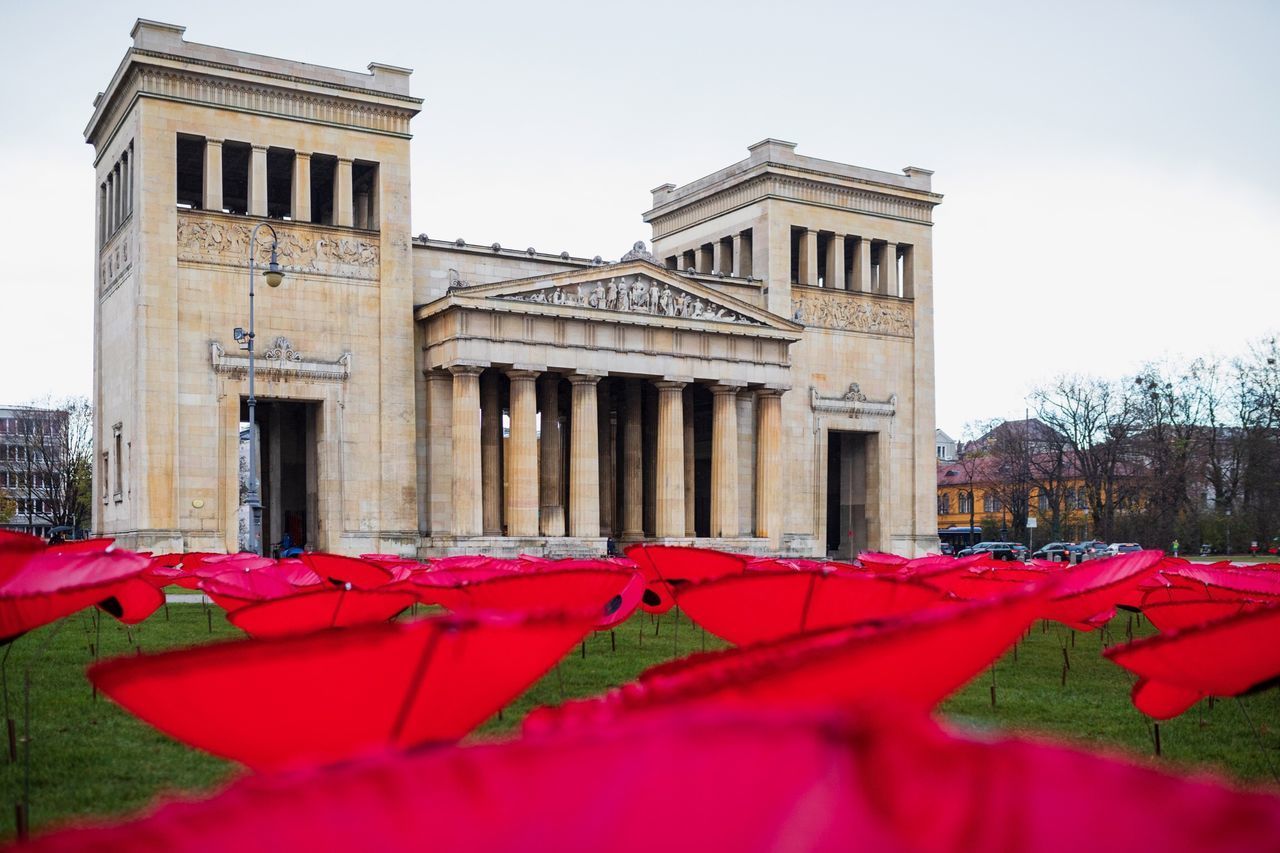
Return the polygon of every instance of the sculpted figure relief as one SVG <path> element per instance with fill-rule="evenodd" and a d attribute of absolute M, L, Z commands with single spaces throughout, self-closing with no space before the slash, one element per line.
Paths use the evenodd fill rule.
<path fill-rule="evenodd" d="M 286 270 L 364 278 L 377 278 L 380 260 L 380 246 L 372 240 L 312 232 L 307 226 L 296 228 L 276 224 L 279 258 Z M 251 226 L 197 213 L 179 213 L 177 229 L 177 242 L 180 259 L 187 260 L 242 265 L 246 263 Z M 270 259 L 270 234 L 260 232 L 255 250 L 257 259 L 264 264 Z"/>
<path fill-rule="evenodd" d="M 816 294 L 807 292 L 792 300 L 792 313 L 794 319 L 807 325 L 843 330 L 908 337 L 913 336 L 912 314 L 908 307 L 848 293 Z"/>
<path fill-rule="evenodd" d="M 758 323 L 728 308 L 707 302 L 696 296 L 643 276 L 624 276 L 606 281 L 557 287 L 497 298 L 565 306 L 580 306 L 593 309 L 648 314 L 746 324 Z"/>

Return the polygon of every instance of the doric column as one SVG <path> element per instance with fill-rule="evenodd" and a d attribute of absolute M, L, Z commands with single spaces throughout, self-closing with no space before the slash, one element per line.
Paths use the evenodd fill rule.
<path fill-rule="evenodd" d="M 711 536 L 716 538 L 735 537 L 739 535 L 738 518 L 738 443 L 736 394 L 742 386 L 738 384 L 717 384 L 710 387 L 713 397 Z"/>
<path fill-rule="evenodd" d="M 613 536 L 617 533 L 615 506 L 615 476 L 614 449 L 611 382 L 606 380 L 598 387 L 597 418 L 597 438 L 599 461 L 598 467 L 600 484 L 599 495 L 601 536 Z"/>
<path fill-rule="evenodd" d="M 539 532 L 539 480 L 538 469 L 536 380 L 540 374 L 537 370 L 513 369 L 506 372 L 510 382 L 510 430 L 506 458 L 507 483 L 505 488 L 507 536 L 536 537 Z"/>
<path fill-rule="evenodd" d="M 311 201 L 311 153 L 296 151 L 295 156 L 293 174 L 293 197 L 291 215 L 296 222 L 310 223 L 312 218 Z"/>
<path fill-rule="evenodd" d="M 887 242 L 882 250 L 880 270 L 879 293 L 894 296 L 898 295 L 897 278 L 897 247 L 895 243 Z"/>
<path fill-rule="evenodd" d="M 625 379 L 624 384 L 624 404 L 621 411 L 620 425 L 622 436 L 622 478 L 621 537 L 626 540 L 643 539 L 643 492 L 642 437 L 643 418 L 642 409 L 642 390 L 639 379 Z"/>
<path fill-rule="evenodd" d="M 570 508 L 569 531 L 571 536 L 579 538 L 594 538 L 600 536 L 600 492 L 598 426 L 598 386 L 600 375 L 576 373 L 568 377 L 572 387 L 572 423 L 570 457 Z"/>
<path fill-rule="evenodd" d="M 483 490 L 483 509 L 482 516 L 484 536 L 502 536 L 503 481 L 501 459 L 502 427 L 502 417 L 499 376 L 493 371 L 487 371 L 480 377 L 481 439 Z"/>
<path fill-rule="evenodd" d="M 113 235 L 115 228 L 115 213 L 114 209 L 115 197 L 115 192 L 114 173 L 108 173 L 105 192 L 106 198 L 105 236 L 104 243 Z"/>
<path fill-rule="evenodd" d="M 756 537 L 777 539 L 775 512 L 777 501 L 775 492 L 780 486 L 779 477 L 781 434 L 781 390 L 763 389 L 757 392 L 757 423 L 756 506 Z"/>
<path fill-rule="evenodd" d="M 743 250 L 744 241 L 742 233 L 738 232 L 733 235 L 732 240 L 732 267 L 731 274 L 735 277 L 744 277 Z"/>
<path fill-rule="evenodd" d="M 841 235 L 832 235 L 828 243 L 825 273 L 825 287 L 841 290 L 846 289 L 845 276 L 845 237 Z"/>
<path fill-rule="evenodd" d="M 453 523 L 452 502 L 452 375 L 443 369 L 425 370 L 427 399 L 428 489 L 428 526 L 433 536 L 444 536 L 451 532 Z"/>
<path fill-rule="evenodd" d="M 552 373 L 543 376 L 539 383 L 539 393 L 541 417 L 540 450 L 540 531 L 543 536 L 561 537 L 565 535 L 565 518 L 561 495 L 562 450 L 559 417 L 559 375 Z"/>
<path fill-rule="evenodd" d="M 335 172 L 333 190 L 334 195 L 333 208 L 334 224 L 340 227 L 352 227 L 354 222 L 352 191 L 352 159 L 339 157 Z"/>
<path fill-rule="evenodd" d="M 452 489 L 453 511 L 453 535 L 458 536 L 479 536 L 482 531 L 482 509 L 480 497 L 482 478 L 481 445 L 481 412 L 479 394 L 479 377 L 483 367 L 475 365 L 457 365 L 449 368 L 452 375 L 452 452 L 453 472 Z"/>
<path fill-rule="evenodd" d="M 801 234 L 799 247 L 800 261 L 798 283 L 804 285 L 816 286 L 818 282 L 817 233 L 807 229 Z"/>
<path fill-rule="evenodd" d="M 692 537 L 696 536 L 695 505 L 695 432 L 693 399 L 691 394 L 683 394 L 683 424 L 684 438 L 683 442 L 684 458 L 685 536 Z"/>
<path fill-rule="evenodd" d="M 251 145 L 250 170 L 248 193 L 248 211 L 250 215 L 265 217 L 268 212 L 267 183 L 267 146 Z"/>
<path fill-rule="evenodd" d="M 913 246 L 908 245 L 903 247 L 902 282 L 902 296 L 906 298 L 915 299 L 915 273 L 914 268 L 915 254 Z"/>
<path fill-rule="evenodd" d="M 865 293 L 871 291 L 871 244 L 870 239 L 864 236 L 859 238 L 855 248 L 854 261 L 853 280 L 850 284 L 850 289 Z"/>
<path fill-rule="evenodd" d="M 726 246 L 729 245 L 731 254 L 731 244 L 727 244 L 723 238 L 715 241 L 713 248 L 714 252 L 713 272 L 727 275 L 731 272 L 733 264 L 732 257 L 726 257 Z"/>
<path fill-rule="evenodd" d="M 202 205 L 205 210 L 219 211 L 223 210 L 223 174 L 222 163 L 223 139 L 206 138 L 204 153 L 204 180 Z"/>
<path fill-rule="evenodd" d="M 695 250 L 695 269 L 698 273 L 709 274 L 712 270 L 713 259 L 705 244 L 697 246 Z"/>
<path fill-rule="evenodd" d="M 683 389 L 687 382 L 675 380 L 664 380 L 654 383 L 658 393 L 658 417 L 655 533 L 658 538 L 670 538 L 683 537 L 685 527 L 684 504 L 684 470 Z"/>

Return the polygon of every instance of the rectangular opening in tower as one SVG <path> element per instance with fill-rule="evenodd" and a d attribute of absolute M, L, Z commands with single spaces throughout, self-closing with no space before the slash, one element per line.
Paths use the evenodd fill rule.
<path fill-rule="evenodd" d="M 248 203 L 251 147 L 248 143 L 225 141 L 222 147 L 223 191 L 223 207 L 228 212 L 242 215 L 248 213 Z"/>
<path fill-rule="evenodd" d="M 329 225 L 334 224 L 334 183 L 336 175 L 337 158 L 331 155 L 313 154 L 311 158 L 311 223 Z"/>
<path fill-rule="evenodd" d="M 267 150 L 267 213 L 270 218 L 283 219 L 292 218 L 292 191 L 295 153 L 291 150 L 273 147 Z"/>
<path fill-rule="evenodd" d="M 205 143 L 205 138 L 180 134 L 177 136 L 175 169 L 176 173 L 176 201 L 179 208 L 198 209 L 202 207 L 203 198 Z"/>

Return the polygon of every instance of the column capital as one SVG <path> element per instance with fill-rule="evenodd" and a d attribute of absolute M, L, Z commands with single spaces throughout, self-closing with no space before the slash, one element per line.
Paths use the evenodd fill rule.
<path fill-rule="evenodd" d="M 756 389 L 756 395 L 760 398 L 779 398 L 789 389 L 766 386 Z"/>
<path fill-rule="evenodd" d="M 489 365 L 485 363 L 469 362 L 456 362 L 445 366 L 445 369 L 454 376 L 463 375 L 474 375 L 478 376 Z"/>
<path fill-rule="evenodd" d="M 222 138 L 218 138 L 206 137 L 205 139 L 206 145 L 211 145 L 219 147 L 223 144 L 224 140 Z"/>
<path fill-rule="evenodd" d="M 595 385 L 603 378 L 603 374 L 588 372 L 576 372 L 567 375 L 565 378 L 573 385 Z"/>
<path fill-rule="evenodd" d="M 542 371 L 533 369 L 517 368 L 509 368 L 504 371 L 505 375 L 512 381 L 535 381 L 541 375 Z"/>
<path fill-rule="evenodd" d="M 295 158 L 310 159 L 313 153 L 310 152 L 294 150 Z"/>
<path fill-rule="evenodd" d="M 713 395 L 734 394 L 746 387 L 747 383 L 739 381 L 727 380 L 721 380 L 723 381 L 707 386 Z"/>
<path fill-rule="evenodd" d="M 654 387 L 660 391 L 680 391 L 687 385 L 691 382 L 672 378 L 664 378 L 664 379 L 653 382 Z"/>
<path fill-rule="evenodd" d="M 252 143 L 251 146 L 252 150 L 257 151 L 261 151 L 266 152 L 270 146 L 263 144 Z"/>
<path fill-rule="evenodd" d="M 354 162 L 354 158 L 350 157 L 337 156 L 336 159 L 339 164 L 343 164 L 344 163 L 349 165 Z"/>

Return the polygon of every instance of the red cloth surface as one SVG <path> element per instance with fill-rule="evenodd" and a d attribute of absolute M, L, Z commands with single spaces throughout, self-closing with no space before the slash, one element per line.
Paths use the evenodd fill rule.
<path fill-rule="evenodd" d="M 1140 584 L 1160 569 L 1163 552 L 1147 550 L 1122 554 L 1112 557 L 1092 560 L 1063 571 L 1054 576 L 1059 579 L 1052 599 L 1046 606 L 1043 616 L 1081 631 L 1093 630 L 1113 617 L 1119 604 L 1130 603 L 1138 592 Z"/>
<path fill-rule="evenodd" d="M 442 849 L 473 851 L 652 851 L 656 845 L 676 851 L 1012 851 L 1153 850 L 1190 853 L 1273 850 L 1280 835 L 1280 798 L 1235 790 L 1210 779 L 1181 779 L 1140 765 L 1039 742 L 1011 738 L 975 739 L 945 731 L 920 715 L 889 707 L 848 714 L 810 710 L 778 714 L 758 709 L 681 706 L 622 719 L 608 727 L 588 727 L 482 746 L 433 748 L 402 756 L 383 756 L 320 771 L 244 777 L 207 801 L 170 804 L 131 824 L 60 832 L 35 840 L 32 850 L 237 851 Z"/>
<path fill-rule="evenodd" d="M 1280 676 L 1280 604 L 1269 604 L 1256 610 L 1236 614 L 1204 625 L 1160 634 L 1104 650 L 1103 655 L 1138 676 L 1132 695 L 1135 706 L 1145 714 L 1160 719 L 1176 717 L 1206 696 L 1234 696 Z"/>
<path fill-rule="evenodd" d="M 583 561 L 574 564 L 584 567 L 552 568 L 523 572 L 501 572 L 474 580 L 466 580 L 451 585 L 417 584 L 417 598 L 426 603 L 438 604 L 456 612 L 487 610 L 510 612 L 560 610 L 593 615 L 596 629 L 605 629 L 624 622 L 637 607 L 645 587 L 643 577 L 639 572 L 615 567 L 609 564 Z"/>
<path fill-rule="evenodd" d="M 111 540 L 91 540 L 93 547 L 46 549 L 38 538 L 4 532 L 0 534 L 0 640 L 7 640 L 85 608 L 107 602 L 112 613 L 131 622 L 141 621 L 164 602 L 157 591 L 143 580 L 143 573 L 149 565 L 149 558 L 108 548 Z"/>
<path fill-rule="evenodd" d="M 591 621 L 558 614 L 536 617 L 490 615 L 465 617 L 447 616 L 410 622 L 321 632 L 275 640 L 234 641 L 157 654 L 116 658 L 90 667 L 88 676 L 105 694 L 144 721 L 186 744 L 261 770 L 332 763 L 377 750 L 456 740 L 484 721 L 540 677 L 591 629 Z"/>
<path fill-rule="evenodd" d="M 628 711 L 697 699 L 745 706 L 822 704 L 849 707 L 868 701 L 892 701 L 928 710 L 996 660 L 1030 625 L 1042 605 L 1042 594 L 1032 591 L 997 600 L 949 605 L 872 623 L 813 632 L 751 646 L 694 655 L 650 668 L 635 681 L 600 696 L 532 712 L 525 725 L 534 731 L 560 725 L 566 720 L 596 719 L 603 724 Z"/>
<path fill-rule="evenodd" d="M 678 587 L 674 591 L 676 602 L 692 620 L 710 632 L 734 644 L 743 645 L 765 641 L 808 630 L 814 630 L 902 614 L 939 603 L 943 595 L 935 589 L 913 581 L 850 571 L 792 570 L 756 570 L 754 563 L 746 573 Z"/>
<path fill-rule="evenodd" d="M 346 628 L 386 621 L 415 603 L 416 597 L 411 593 L 402 591 L 349 589 L 330 587 L 303 591 L 293 591 L 282 597 L 249 603 L 228 612 L 227 621 L 256 638 L 273 638 L 313 632 L 333 628 Z"/>
<path fill-rule="evenodd" d="M 635 563 L 646 579 L 646 590 L 641 602 L 641 608 L 651 613 L 660 614 L 669 611 L 674 603 L 671 591 L 673 586 L 744 572 L 748 558 L 735 554 L 708 549 L 679 546 L 635 544 L 625 549 L 626 556 Z"/>
<path fill-rule="evenodd" d="M 391 572 L 382 566 L 372 562 L 328 553 L 303 553 L 297 558 L 321 577 L 339 583 L 350 583 L 354 588 L 373 589 L 388 583 L 392 578 Z"/>

